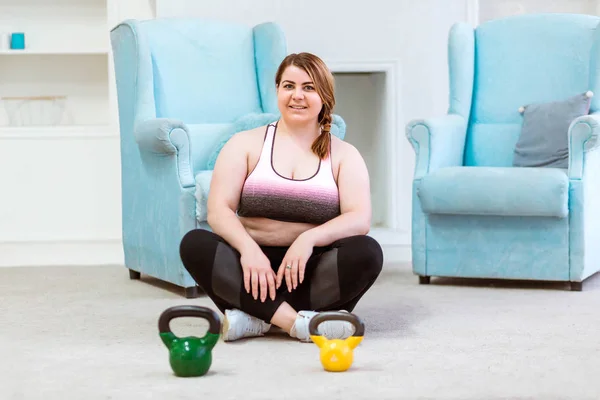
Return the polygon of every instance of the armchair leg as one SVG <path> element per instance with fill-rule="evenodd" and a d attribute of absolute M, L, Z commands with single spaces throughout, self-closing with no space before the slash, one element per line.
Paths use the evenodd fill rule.
<path fill-rule="evenodd" d="M 430 284 L 430 276 L 419 276 L 419 284 Z"/>
<path fill-rule="evenodd" d="M 129 269 L 129 275 L 130 279 L 134 280 L 138 280 L 142 277 L 141 276 L 140 272 Z"/>
<path fill-rule="evenodd" d="M 188 287 L 184 288 L 184 293 L 186 298 L 190 299 L 197 298 L 199 294 L 198 287 L 199 286 L 195 286 L 191 287 Z"/>
<path fill-rule="evenodd" d="M 573 291 L 582 291 L 583 283 L 584 282 L 572 282 L 574 281 L 570 282 L 570 290 Z"/>

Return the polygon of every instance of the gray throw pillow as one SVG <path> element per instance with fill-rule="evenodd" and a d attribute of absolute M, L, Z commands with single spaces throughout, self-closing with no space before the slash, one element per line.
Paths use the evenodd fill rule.
<path fill-rule="evenodd" d="M 520 135 L 514 151 L 513 166 L 518 167 L 539 167 L 568 168 L 568 129 L 573 120 L 581 116 L 589 114 L 592 92 L 588 92 L 560 101 L 538 104 L 532 104 L 522 107 L 519 111 L 523 113 L 523 122 Z"/>

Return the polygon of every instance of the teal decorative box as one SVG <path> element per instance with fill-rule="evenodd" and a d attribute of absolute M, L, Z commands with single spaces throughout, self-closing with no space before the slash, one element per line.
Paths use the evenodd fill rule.
<path fill-rule="evenodd" d="M 20 32 L 16 32 L 11 34 L 11 49 L 25 49 L 25 34 Z"/>

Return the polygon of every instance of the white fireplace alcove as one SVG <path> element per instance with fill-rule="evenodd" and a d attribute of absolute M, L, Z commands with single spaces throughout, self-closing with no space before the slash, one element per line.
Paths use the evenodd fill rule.
<path fill-rule="evenodd" d="M 357 148 L 365 160 L 370 176 L 372 208 L 372 227 L 370 235 L 379 241 L 382 246 L 409 246 L 409 235 L 402 226 L 399 216 L 399 209 L 401 202 L 399 191 L 401 180 L 398 161 L 402 153 L 400 140 L 405 137 L 398 134 L 404 132 L 398 102 L 398 87 L 400 72 L 399 63 L 395 61 L 383 62 L 347 62 L 326 61 L 335 78 L 336 102 L 334 113 L 340 115 L 347 124 L 345 140 Z"/>

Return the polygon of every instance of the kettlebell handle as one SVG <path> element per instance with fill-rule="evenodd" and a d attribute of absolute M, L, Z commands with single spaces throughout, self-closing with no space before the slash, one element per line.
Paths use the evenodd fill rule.
<path fill-rule="evenodd" d="M 216 335 L 220 334 L 220 319 L 217 313 L 213 310 L 207 307 L 188 305 L 183 305 L 179 306 L 174 306 L 167 309 L 160 315 L 158 323 L 159 333 L 172 333 L 170 326 L 170 321 L 175 318 L 182 317 L 199 317 L 207 320 L 209 324 L 208 332 Z"/>
<path fill-rule="evenodd" d="M 350 313 L 334 311 L 329 311 L 327 312 L 322 312 L 318 314 L 312 318 L 309 324 L 309 335 L 314 336 L 319 336 L 318 329 L 317 329 L 320 324 L 321 323 L 328 320 L 339 320 L 346 321 L 352 323 L 355 328 L 354 337 L 360 337 L 364 336 L 365 327 L 363 322 L 361 321 L 359 317 L 354 314 Z"/>

